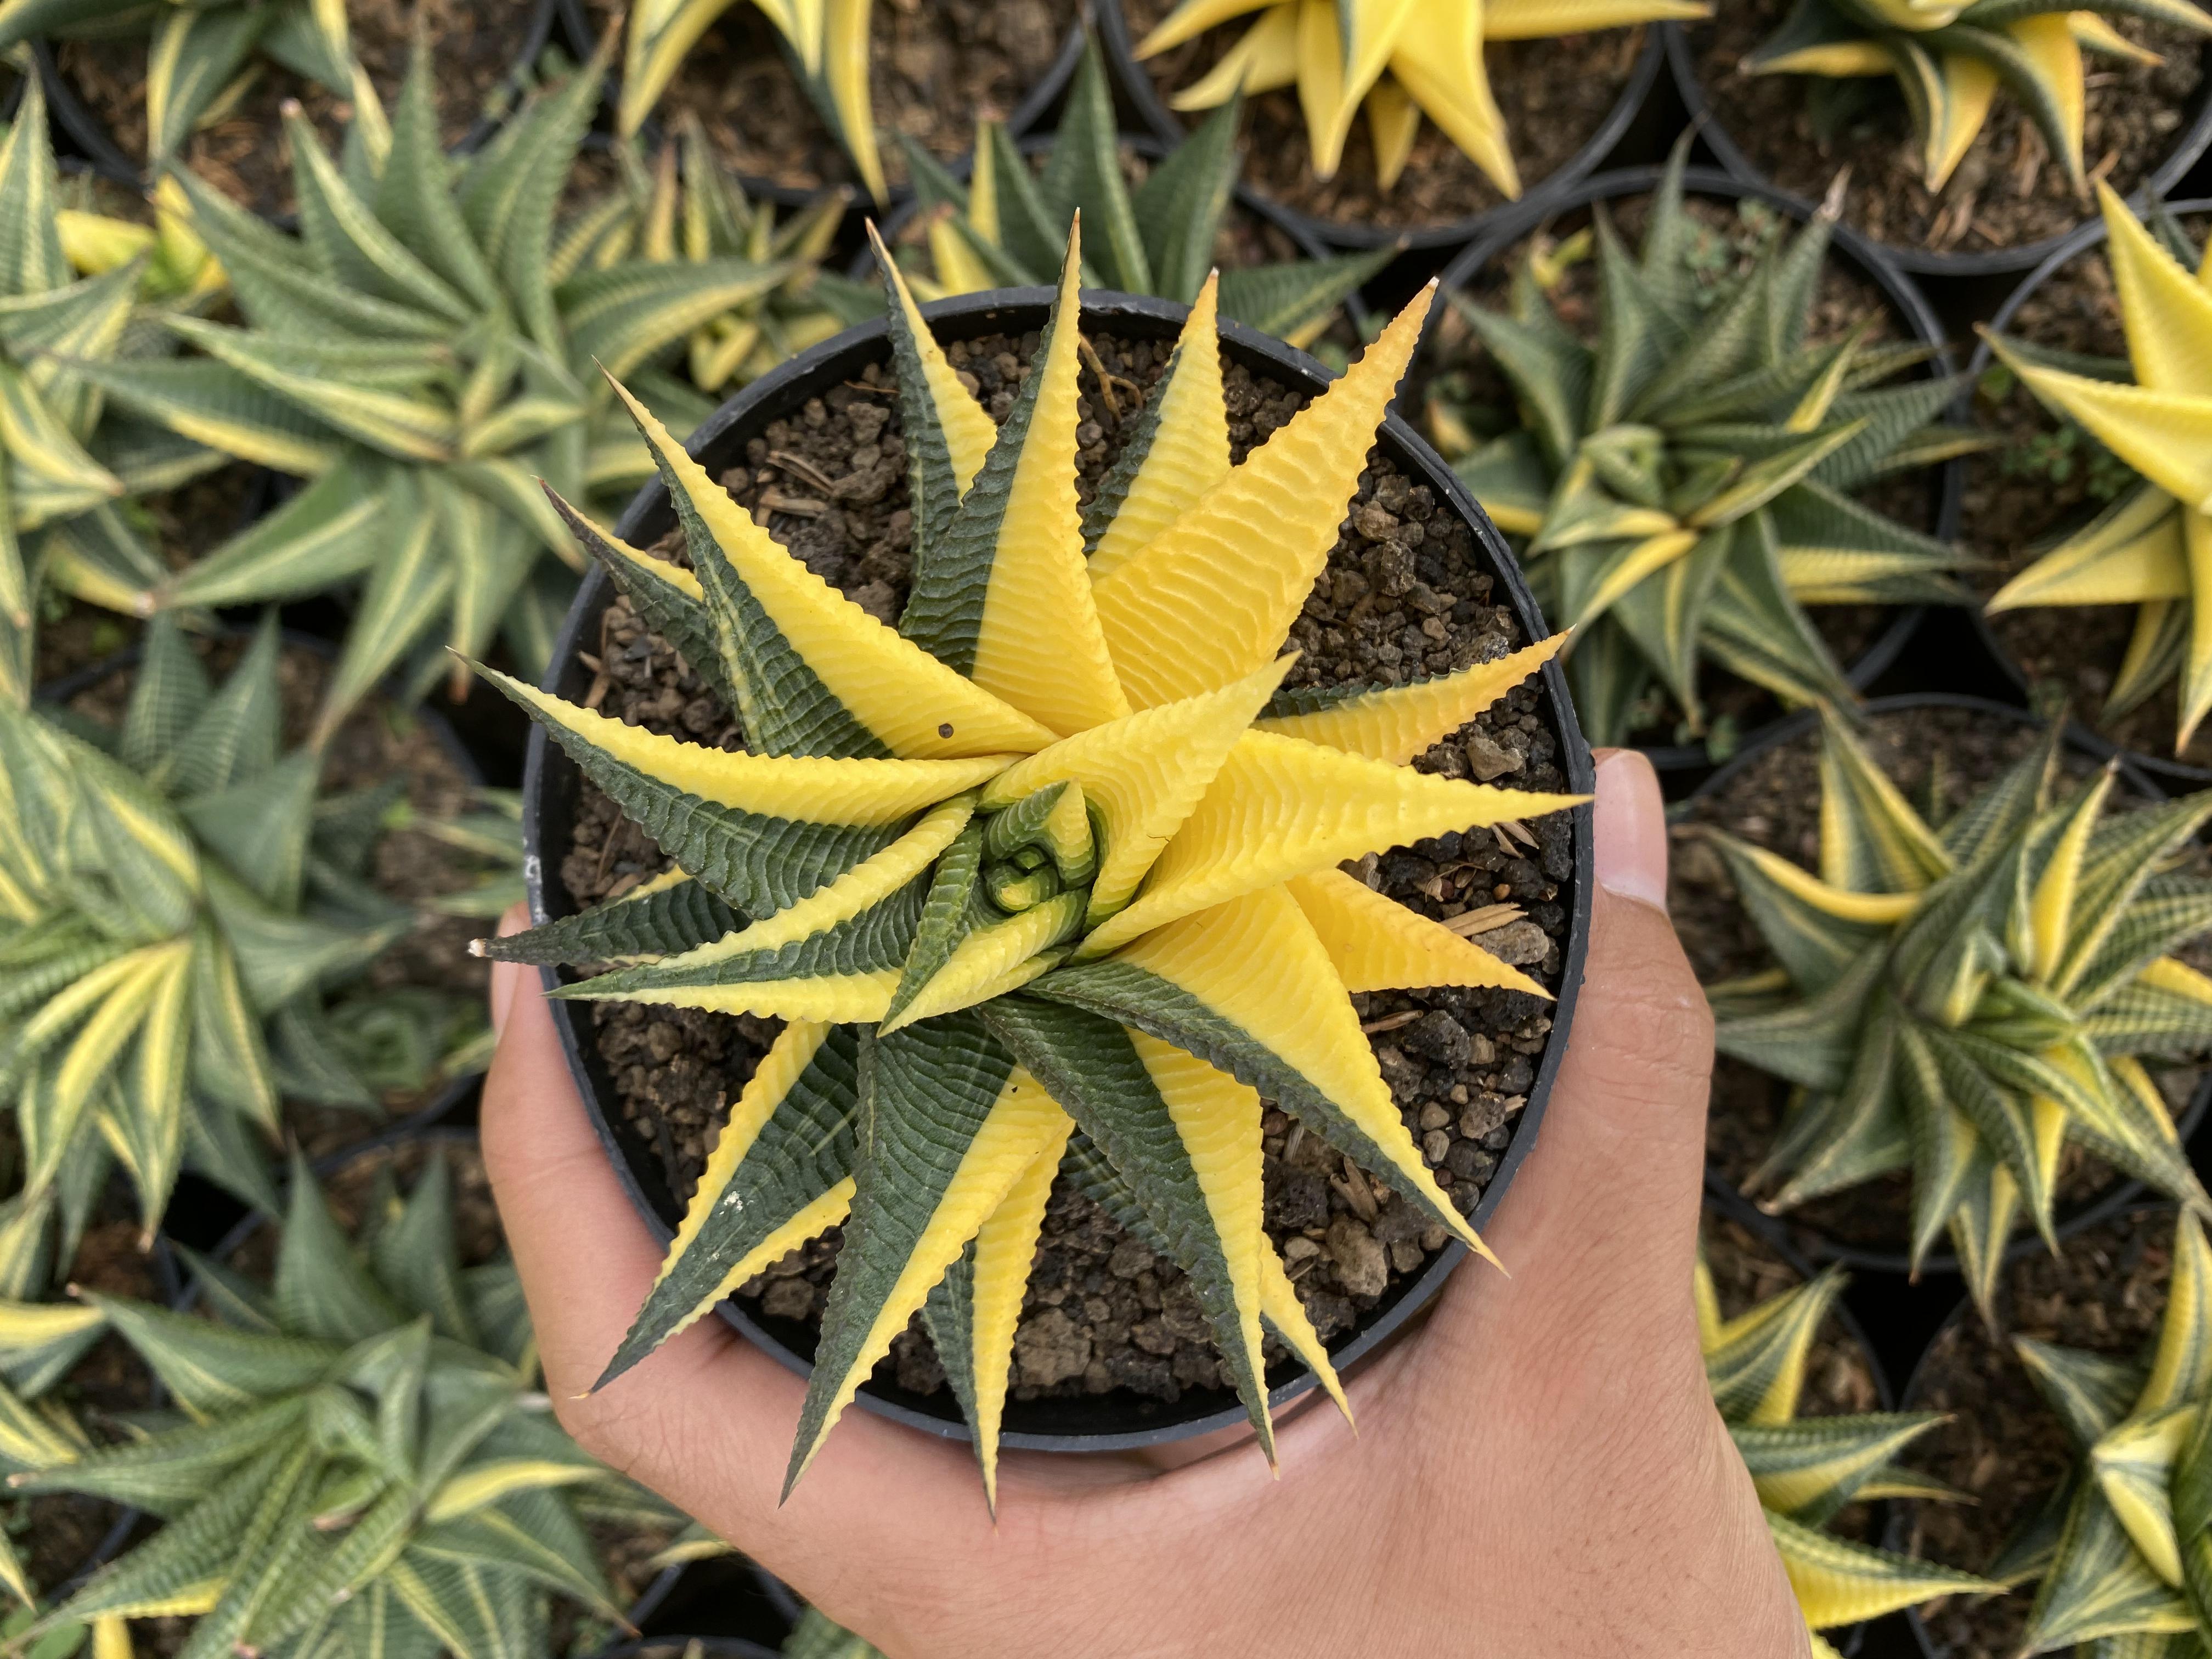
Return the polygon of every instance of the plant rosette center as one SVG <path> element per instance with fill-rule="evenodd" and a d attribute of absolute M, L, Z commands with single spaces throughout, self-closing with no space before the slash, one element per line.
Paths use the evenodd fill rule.
<path fill-rule="evenodd" d="M 1189 1280 L 1230 1379 L 1272 1456 L 1262 1340 L 1272 1334 L 1344 1404 L 1328 1356 L 1264 1226 L 1263 1100 L 1471 1249 L 1487 1251 L 1425 1160 L 1391 1092 L 1351 999 L 1366 991 L 1461 986 L 1549 998 L 1541 984 L 1344 871 L 1368 854 L 1576 805 L 1578 797 L 1508 790 L 1414 771 L 1407 763 L 1544 666 L 1560 639 L 1406 684 L 1285 690 L 1286 639 L 1332 550 L 1428 307 L 1425 293 L 1349 370 L 1240 463 L 1232 464 L 1212 279 L 1091 503 L 1077 492 L 1079 255 L 1072 236 L 1055 304 L 1002 422 L 961 383 L 881 246 L 914 525 L 913 584 L 895 627 L 854 604 L 782 547 L 626 392 L 689 544 L 689 570 L 637 550 L 555 503 L 641 620 L 708 680 L 744 728 L 742 752 L 678 742 L 491 674 L 677 866 L 605 903 L 484 946 L 504 958 L 600 969 L 553 994 L 780 1018 L 785 1025 L 730 1110 L 659 1281 L 601 1381 L 608 1384 L 762 1269 L 832 1225 L 843 1232 L 789 1476 L 793 1483 L 892 1341 L 919 1314 L 972 1430 L 990 1495 L 1019 1314 L 1054 1182 L 1061 1176 Z"/>

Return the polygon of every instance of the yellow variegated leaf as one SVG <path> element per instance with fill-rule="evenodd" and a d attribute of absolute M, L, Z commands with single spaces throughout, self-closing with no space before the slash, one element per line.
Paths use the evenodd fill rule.
<path fill-rule="evenodd" d="M 1419 774 L 1273 733 L 1252 732 L 1233 748 L 1206 795 L 1163 851 L 1146 889 L 1134 902 L 1087 936 L 1078 952 L 1084 959 L 1101 956 L 1166 922 L 1248 893 L 1365 854 L 1531 813 L 1563 810 L 1584 798 L 1504 791 Z M 1270 835 L 1256 842 L 1251 830 L 1261 821 L 1270 824 Z"/>
<path fill-rule="evenodd" d="M 1214 690 L 1250 673 L 1274 656 L 1334 543 L 1369 441 L 1417 344 L 1433 288 L 1402 311 L 1350 371 L 1277 432 L 1201 501 L 1097 586 L 1098 616 L 1131 706 L 1142 709 Z"/>
<path fill-rule="evenodd" d="M 1364 692 L 1301 713 L 1266 717 L 1254 723 L 1256 728 L 1402 765 L 1475 717 L 1534 673 L 1565 646 L 1570 636 L 1563 632 L 1491 661 L 1478 663 L 1449 675 Z"/>
<path fill-rule="evenodd" d="M 1217 273 L 1209 273 L 1179 336 L 1164 394 L 1141 464 L 1090 556 L 1089 572 L 1093 583 L 1102 582 L 1203 500 L 1230 472 L 1230 452 L 1218 344 Z"/>
<path fill-rule="evenodd" d="M 1341 870 L 1322 870 L 1290 878 L 1286 886 L 1317 934 L 1340 980 L 1349 993 L 1454 986 L 1510 989 L 1549 1000 L 1551 994 L 1536 981 L 1458 933 L 1377 891 Z"/>

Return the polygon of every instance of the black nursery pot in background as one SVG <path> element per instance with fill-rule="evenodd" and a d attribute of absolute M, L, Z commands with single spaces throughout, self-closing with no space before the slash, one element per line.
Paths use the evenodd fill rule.
<path fill-rule="evenodd" d="M 1820 1266 L 1833 1262 L 1863 1272 L 1905 1276 L 1914 1271 L 1904 1243 L 1887 1248 L 1842 1240 L 1796 1212 L 1769 1213 L 1745 1196 L 1723 1170 L 1709 1163 L 1705 1182 L 1708 1205 L 1768 1239 L 1790 1256 Z M 2027 709 L 1978 698 L 1936 693 L 1881 698 L 1864 706 L 1868 719 L 1917 710 L 1953 709 L 1968 712 L 1994 726 L 2040 726 L 2045 723 Z M 1819 714 L 1808 711 L 1768 728 L 1697 788 L 1689 800 L 1704 801 L 1724 793 L 1749 767 L 1775 749 L 1808 737 L 1818 730 Z M 2156 1197 L 2141 1182 L 2117 1175 L 2110 1186 L 2054 1214 L 2054 1231 L 2060 1242 Z M 2183 1143 L 2190 1142 L 2212 1104 L 2212 1072 L 2203 1072 L 2174 1123 Z M 2074 756 L 2093 765 L 2107 760 L 2112 750 L 2077 726 L 2069 726 L 2065 745 Z M 2120 765 L 2120 788 L 2153 802 L 2165 798 L 2153 780 L 2123 762 Z M 2005 1249 L 2003 1260 L 2010 1263 L 2048 1249 L 2040 1237 L 2029 1229 L 2017 1233 Z M 1935 1249 L 1921 1262 L 1921 1276 L 1958 1273 L 1958 1259 L 1949 1249 Z M 1790 1086 L 1777 1078 L 1772 1085 L 1779 1092 Z"/>
<path fill-rule="evenodd" d="M 1246 1414 L 1228 1389 L 1188 1389 L 1173 1407 L 1121 1392 L 1096 1397 L 1006 1401 L 1004 1445 L 1033 1449 L 1099 1451 L 1153 1444 L 1243 1423 Z M 821 344 L 745 387 L 698 428 L 686 447 L 711 474 L 732 465 L 764 427 L 890 356 L 884 323 L 878 319 Z M 588 1004 L 562 1000 L 551 1005 L 570 1069 L 617 1172 L 655 1238 L 665 1243 L 684 1212 L 657 1152 L 623 1127 Z M 1572 877 L 1560 899 L 1569 913 L 1553 1026 L 1522 1109 L 1474 1219 L 1479 1227 L 1490 1218 L 1535 1139 L 1567 1039 L 1587 946 L 1593 866 L 1590 809 L 1571 814 Z M 575 764 L 533 727 L 525 777 L 526 872 L 534 921 L 544 922 L 575 910 L 560 876 L 582 781 Z M 1392 418 L 1377 438 L 1379 451 L 1470 528 L 1500 603 L 1510 605 L 1526 638 L 1549 634 L 1501 537 L 1437 455 L 1402 422 Z M 945 301 L 923 308 L 943 342 L 1040 330 L 1054 295 L 1041 288 L 1001 290 Z M 1453 1242 L 1416 1275 L 1396 1281 L 1332 1355 L 1340 1370 L 1370 1354 L 1429 1301 L 1467 1253 Z M 1086 334 L 1170 342 L 1181 330 L 1188 307 L 1146 297 L 1086 292 L 1083 318 Z M 579 645 L 594 640 L 614 590 L 601 572 L 588 576 L 556 646 L 544 689 L 580 702 L 592 674 L 579 659 Z M 1237 325 L 1222 326 L 1223 358 L 1303 393 L 1320 392 L 1331 376 L 1305 355 Z M 857 1395 L 865 1408 L 939 1436 L 965 1439 L 969 1431 L 949 1391 L 927 1396 L 870 1380 Z M 1551 732 L 1570 790 L 1591 790 L 1594 769 L 1555 665 L 1542 671 L 1540 717 Z M 726 1299 L 720 1312 L 744 1336 L 796 1372 L 810 1369 L 811 1331 L 798 1322 L 761 1317 Z M 657 480 L 639 492 L 615 532 L 633 546 L 650 546 L 676 523 L 665 488 Z M 1285 1404 L 1316 1384 L 1303 1369 L 1272 1390 L 1273 1403 Z"/>
<path fill-rule="evenodd" d="M 1604 119 L 1572 157 L 1542 179 L 1524 181 L 1524 193 L 1517 200 L 1445 222 L 1413 227 L 1318 217 L 1257 190 L 1251 192 L 1256 208 L 1303 240 L 1335 250 L 1354 251 L 1395 246 L 1410 249 L 1452 249 L 1501 223 L 1547 208 L 1604 163 L 1628 134 L 1661 75 L 1663 49 L 1656 30 L 1649 31 L 1618 99 Z M 1171 147 L 1189 134 L 1191 125 L 1167 106 L 1144 64 L 1134 57 L 1134 40 L 1121 0 L 1092 0 L 1100 37 L 1122 92 L 1145 126 Z"/>
<path fill-rule="evenodd" d="M 1441 276 L 1443 296 L 1431 313 L 1418 364 L 1427 373 L 1438 369 L 1437 329 L 1449 304 L 1481 278 L 1505 276 L 1503 262 L 1512 248 L 1548 225 L 1595 205 L 1650 194 L 1661 183 L 1665 170 L 1653 167 L 1611 171 L 1562 191 L 1556 199 L 1522 204 L 1457 256 Z M 1954 368 L 1945 329 L 1917 283 L 1879 246 L 1839 222 L 1832 230 L 1827 258 L 1875 288 L 1911 341 L 1935 349 L 1927 373 L 1946 374 Z M 1818 211 L 1814 204 L 1765 183 L 1742 180 L 1710 169 L 1692 167 L 1684 173 L 1685 198 L 1762 204 L 1802 225 Z M 1856 658 L 1844 665 L 1850 684 L 1863 693 L 1894 665 L 1923 619 L 1923 607 L 1902 607 Z M 1954 460 L 1932 471 L 1929 532 L 1941 540 L 1952 542 L 1959 533 L 1965 481 L 1964 464 Z M 1714 763 L 1705 747 L 1695 744 L 1638 744 L 1638 750 L 1662 772 L 1693 772 Z M 1767 697 L 1768 719 L 1743 734 L 1740 748 L 1785 718 L 1778 703 Z"/>
<path fill-rule="evenodd" d="M 1771 182 L 1721 122 L 1698 76 L 1696 51 L 1686 26 L 1672 22 L 1659 27 L 1674 82 L 1703 143 L 1728 173 L 1743 183 L 1771 188 Z M 1865 240 L 1903 270 L 1952 280 L 2008 275 L 2035 266 L 2074 233 L 2060 233 L 2014 246 L 1961 253 L 1933 250 L 1916 245 Z M 2187 121 L 2177 134 L 2173 148 L 2130 198 L 2138 207 L 2146 198 L 2161 197 L 2181 181 L 2212 143 L 2212 75 L 2209 75 Z M 1847 150 L 1839 150 L 1833 159 L 1839 172 L 1851 159 Z M 2085 203 L 2084 214 L 2094 214 L 2094 207 Z M 2212 70 L 2212 54 L 2207 54 L 2208 70 Z"/>

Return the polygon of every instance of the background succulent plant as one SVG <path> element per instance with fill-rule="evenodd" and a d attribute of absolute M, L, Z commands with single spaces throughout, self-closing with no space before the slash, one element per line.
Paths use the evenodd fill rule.
<path fill-rule="evenodd" d="M 1711 988 L 1719 1048 L 1797 1086 L 1779 1139 L 1750 1184 L 1776 1211 L 1907 1167 L 1912 1173 L 1911 1257 L 1917 1264 L 1948 1229 L 1970 1290 L 1988 1315 L 2003 1249 L 2022 1212 L 2051 1240 L 2060 1152 L 2070 1141 L 2200 1211 L 2212 1212 L 2143 1058 L 2192 1059 L 2212 1047 L 2212 981 L 2168 953 L 2212 927 L 2212 881 L 2172 866 L 2212 812 L 2212 793 L 2136 811 L 2106 813 L 2116 776 L 2109 769 L 2075 787 L 2061 785 L 2058 731 L 1940 824 L 1925 819 L 1875 764 L 1843 720 L 1826 717 L 1820 764 L 1821 837 L 1818 873 L 1721 832 L 1708 832 L 1778 965 L 1766 974 Z"/>
<path fill-rule="evenodd" d="M 781 33 L 803 85 L 846 152 L 868 194 L 879 204 L 889 199 L 878 140 L 869 74 L 871 0 L 750 0 Z M 638 131 L 696 42 L 731 6 L 734 0 L 642 0 L 629 11 L 628 45 L 617 112 L 618 130 L 626 137 Z"/>
<path fill-rule="evenodd" d="M 112 1163 L 121 1161 L 149 1229 L 161 1218 L 180 1164 L 188 1161 L 254 1204 L 275 1204 L 264 1153 L 284 1096 L 374 1110 L 377 1098 L 349 1057 L 327 998 L 408 927 L 411 915 L 363 878 L 391 793 L 325 794 L 318 749 L 281 749 L 283 710 L 274 626 L 262 629 L 226 682 L 216 688 L 174 623 L 159 618 L 150 627 L 119 728 L 41 713 L 0 710 L 0 1082 L 25 1146 L 26 1177 L 0 1228 L 0 1294 L 34 1295 L 51 1270 L 49 1218 L 58 1215 L 66 1262 Z"/>
<path fill-rule="evenodd" d="M 610 406 L 591 365 L 639 371 L 707 320 L 768 291 L 790 272 L 733 256 L 678 261 L 623 260 L 555 284 L 551 252 L 556 201 L 588 126 L 608 46 L 592 65 L 526 106 L 456 172 L 439 148 L 428 61 L 418 49 L 380 159 L 356 125 L 342 165 L 295 111 L 286 120 L 301 206 L 301 233 L 283 234 L 185 176 L 193 226 L 228 272 L 243 326 L 164 311 L 158 320 L 194 355 L 160 364 L 70 362 L 76 373 L 127 408 L 224 453 L 309 479 L 294 499 L 215 555 L 144 586 L 137 601 L 146 611 L 258 603 L 319 592 L 363 577 L 361 601 L 326 696 L 325 730 L 412 651 L 419 684 L 443 665 L 439 645 L 480 655 L 496 629 L 525 665 L 541 663 L 574 582 L 556 561 L 582 558 L 537 488 L 540 477 L 575 495 L 627 490 L 650 469 L 638 446 L 605 423 Z"/>
<path fill-rule="evenodd" d="M 788 1478 L 796 1482 L 861 1381 L 925 1303 L 992 1492 L 1014 1328 L 1049 1188 L 1078 1125 L 1189 1275 L 1263 1444 L 1269 1446 L 1261 1322 L 1326 1376 L 1328 1359 L 1261 1225 L 1260 1088 L 1471 1247 L 1480 1243 L 1435 1182 L 1383 1082 L 1346 991 L 1398 984 L 1540 988 L 1441 927 L 1376 894 L 1334 866 L 1371 849 L 1573 804 L 1415 774 L 1401 763 L 1539 667 L 1551 641 L 1437 681 L 1278 699 L 1283 639 L 1328 553 L 1426 308 L 1413 305 L 1346 374 L 1237 469 L 1229 465 L 1212 291 L 1202 291 L 1147 417 L 1086 523 L 1074 492 L 1079 246 L 1072 236 L 1051 323 L 1003 428 L 963 388 L 894 271 L 890 322 L 916 520 L 915 588 L 896 630 L 839 594 L 781 547 L 633 401 L 687 534 L 690 575 L 569 517 L 642 616 L 721 688 L 751 748 L 727 754 L 641 732 L 503 678 L 499 682 L 679 866 L 616 902 L 489 945 L 510 959 L 629 963 L 556 994 L 781 1016 L 788 1023 L 732 1109 L 656 1288 L 605 1376 L 610 1382 L 793 1246 L 840 1222 L 845 1239 Z"/>
<path fill-rule="evenodd" d="M 549 1591 L 621 1622 L 584 1522 L 594 1512 L 678 1524 L 656 1501 L 589 1458 L 557 1427 L 542 1391 L 529 1319 L 510 1261 L 463 1266 L 447 1165 L 434 1152 L 404 1200 L 386 1164 L 380 1171 L 355 1237 L 348 1239 L 305 1164 L 295 1164 L 272 1284 L 260 1284 L 231 1263 L 187 1255 L 205 1316 L 106 1296 L 87 1299 L 167 1387 L 179 1408 L 171 1425 L 10 1476 L 15 1491 L 87 1492 L 146 1510 L 167 1523 L 32 1626 L 33 1632 L 75 1620 L 184 1613 L 198 1615 L 183 1652 L 193 1659 L 250 1649 L 279 1654 L 453 1654 L 464 1659 L 546 1651 Z"/>
<path fill-rule="evenodd" d="M 927 222 L 931 276 L 908 275 L 924 298 L 1051 282 L 1071 224 L 1079 211 L 1092 227 L 1085 281 L 1091 285 L 1193 302 L 1216 263 L 1216 246 L 1241 163 L 1236 138 L 1242 99 L 1236 98 L 1154 166 L 1133 192 L 1127 184 L 1105 61 L 1094 35 L 1090 40 L 1041 172 L 1034 174 L 1020 149 L 995 121 L 978 124 L 971 176 L 964 187 L 908 140 L 909 167 Z M 1395 249 L 1222 270 L 1218 290 L 1220 314 L 1306 348 L 1328 326 L 1344 301 L 1395 256 Z"/>
<path fill-rule="evenodd" d="M 381 122 L 374 92 L 352 48 L 343 0 L 202 0 L 182 5 L 135 0 L 14 0 L 0 9 L 0 54 L 40 36 L 101 40 L 144 36 L 146 54 L 144 91 L 149 161 L 155 169 L 178 155 L 194 130 L 228 99 L 235 97 L 257 52 L 354 105 L 370 122 Z"/>
<path fill-rule="evenodd" d="M 2057 416 L 2078 422 L 2139 477 L 2089 524 L 2044 551 L 1989 599 L 1992 612 L 2027 607 L 2132 604 L 2137 608 L 2130 646 L 2103 707 L 2108 719 L 2139 706 L 2162 686 L 2178 681 L 2177 754 L 2186 747 L 2212 703 L 2212 596 L 2199 597 L 2196 572 L 2204 550 L 2212 549 L 2212 467 L 2203 457 L 2202 438 L 2212 419 L 2212 294 L 2197 266 L 2201 254 L 2162 210 L 2147 228 L 2108 187 L 2099 185 L 2107 252 L 2130 352 L 2124 362 L 2051 350 L 2024 339 L 1989 336 L 1991 349 Z"/>
<path fill-rule="evenodd" d="M 1364 109 L 1371 129 L 1380 187 L 1389 191 L 1403 170 L 1425 114 L 1508 198 L 1517 198 L 1522 187 L 1482 52 L 1486 42 L 1543 38 L 1711 14 L 1703 0 L 1183 0 L 1135 49 L 1140 59 L 1164 52 L 1222 23 L 1251 13 L 1258 18 L 1209 75 L 1170 100 L 1181 111 L 1215 107 L 1238 95 L 1295 86 L 1307 128 L 1314 173 L 1323 179 L 1335 175 L 1354 118 Z"/>
<path fill-rule="evenodd" d="M 2167 1304 L 2160 1330 L 2133 1361 L 2017 1337 L 2013 1347 L 2080 1456 L 2077 1465 L 1988 1571 L 2008 1586 L 2039 1579 L 2021 1650 L 2034 1653 L 2069 1649 L 2185 1659 L 2212 1644 L 2212 1262 L 2197 1217 L 2185 1211 L 2176 1220 Z"/>
<path fill-rule="evenodd" d="M 1681 190 L 1687 143 L 1679 146 L 1650 206 L 1641 251 L 1629 252 L 1600 204 L 1589 242 L 1528 253 L 1514 273 L 1510 307 L 1496 312 L 1454 296 L 1457 313 L 1512 386 L 1519 422 L 1482 442 L 1447 405 L 1440 434 L 1460 475 L 1500 527 L 1524 541 L 1532 582 L 1576 637 L 1567 659 L 1579 714 L 1595 742 L 1615 743 L 1650 718 L 1644 700 L 1656 686 L 1683 713 L 1688 735 L 1705 729 L 1697 675 L 1707 659 L 1794 702 L 1852 702 L 1856 694 L 1804 608 L 1814 604 L 1958 603 L 1954 549 L 1869 507 L 1854 494 L 1877 480 L 1980 447 L 1982 440 L 1934 423 L 1960 386 L 1944 375 L 1884 385 L 1935 355 L 1926 347 L 1874 343 L 1872 316 L 1840 338 L 1808 337 L 1834 214 L 1826 208 L 1792 237 L 1764 240 L 1740 276 L 1686 208 Z M 1594 258 L 1597 337 L 1576 327 L 1561 284 L 1572 260 Z"/>
<path fill-rule="evenodd" d="M 708 394 L 746 382 L 838 331 L 875 316 L 879 303 L 872 291 L 820 268 L 837 234 L 850 201 L 848 191 L 830 191 L 781 222 L 774 203 L 750 199 L 738 179 L 719 163 L 696 115 L 685 113 L 674 142 L 664 145 L 649 170 L 630 143 L 616 147 L 623 173 L 615 188 L 574 215 L 559 231 L 552 257 L 555 283 L 628 261 L 704 263 L 733 257 L 781 273 L 774 286 L 701 322 L 689 333 L 689 387 Z M 657 406 L 682 407 L 692 392 L 663 384 L 647 392 Z"/>
<path fill-rule="evenodd" d="M 1926 186 L 1942 190 L 1983 128 L 2000 88 L 2021 102 L 2078 191 L 2083 189 L 2084 51 L 2148 63 L 2160 60 L 2113 27 L 2114 16 L 2135 17 L 2212 34 L 2212 17 L 2185 0 L 1797 0 L 1782 26 L 1743 62 L 1747 72 L 1799 74 L 1852 81 L 1893 76 L 1911 117 L 1920 146 Z"/>
<path fill-rule="evenodd" d="M 1700 1340 L 1713 1398 L 1753 1480 L 1771 1533 L 1808 1624 L 1816 1659 L 1835 1659 L 1836 1650 L 1819 1634 L 1945 1595 L 1995 1590 L 1998 1587 L 1966 1574 L 1840 1537 L 1822 1528 L 1846 1505 L 1881 1498 L 1948 1498 L 1948 1491 L 1893 1461 L 1941 1419 L 1934 1413 L 1871 1413 L 1802 1418 L 1798 1413 L 1814 1340 L 1847 1282 L 1834 1268 L 1727 1320 L 1702 1256 L 1695 1280 Z"/>
<path fill-rule="evenodd" d="M 179 484 L 222 462 L 221 453 L 118 414 L 77 367 L 160 352 L 131 319 L 144 270 L 135 255 L 80 279 L 69 262 L 69 241 L 109 238 L 113 222 L 65 208 L 48 132 L 44 93 L 34 76 L 27 82 L 18 118 L 0 141 L 0 702 L 21 706 L 31 695 L 35 625 L 43 592 L 53 591 L 118 607 L 165 572 L 127 509 L 130 496 Z"/>

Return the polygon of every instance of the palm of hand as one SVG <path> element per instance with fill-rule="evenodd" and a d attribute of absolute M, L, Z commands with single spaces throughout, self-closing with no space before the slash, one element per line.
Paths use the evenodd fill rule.
<path fill-rule="evenodd" d="M 494 982 L 503 1037 L 484 1099 L 484 1146 L 564 1425 L 588 1448 L 699 1517 L 897 1659 L 1010 1659 L 1031 1654 L 1139 1656 L 1401 1653 L 1551 1659 L 1806 1655 L 1810 1650 L 1747 1476 L 1706 1393 L 1691 1295 L 1711 1018 L 1656 900 L 1664 891 L 1664 844 L 1655 781 L 1636 761 L 1601 767 L 1595 927 L 1577 1023 L 1541 1140 L 1487 1233 L 1514 1278 L 1473 1264 L 1455 1276 L 1425 1324 L 1351 1382 L 1358 1436 L 1329 1410 L 1304 1410 L 1279 1428 L 1279 1480 L 1246 1438 L 1158 1457 L 1006 1455 L 996 1528 L 978 1497 L 969 1450 L 865 1415 L 827 1446 L 808 1481 L 780 1509 L 775 1494 L 805 1383 L 708 1321 L 601 1395 L 582 1399 L 656 1271 L 659 1252 L 623 1198 L 568 1079 L 544 1005 L 515 969 Z"/>

